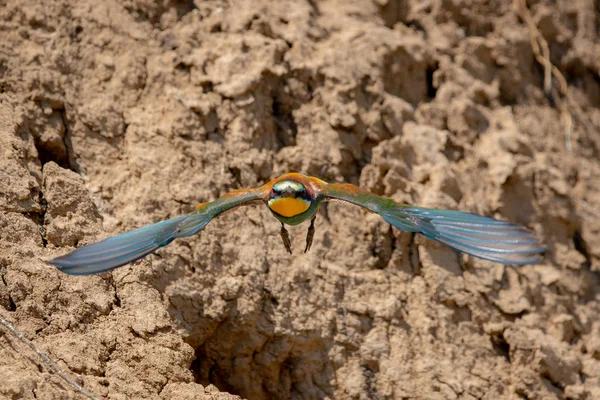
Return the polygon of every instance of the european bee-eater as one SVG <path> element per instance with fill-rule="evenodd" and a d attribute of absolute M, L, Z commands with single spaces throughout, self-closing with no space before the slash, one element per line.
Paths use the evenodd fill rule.
<path fill-rule="evenodd" d="M 313 241 L 315 216 L 322 201 L 338 200 L 360 206 L 379 215 L 387 222 L 400 230 L 419 233 L 454 249 L 477 257 L 505 264 L 530 264 L 540 260 L 545 247 L 533 233 L 521 226 L 479 215 L 451 210 L 430 209 L 399 204 L 392 200 L 370 193 L 350 184 L 330 183 L 298 173 L 288 173 L 257 188 L 232 191 L 213 201 L 200 204 L 192 213 L 150 225 L 76 249 L 68 254 L 48 261 L 66 273 L 76 275 L 89 275 L 108 271 L 137 260 L 168 244 L 175 239 L 192 235 L 200 231 L 214 218 L 226 211 L 242 205 L 258 202 L 263 202 L 281 223 L 280 235 L 288 252 L 292 253 L 290 239 L 284 224 L 297 225 L 307 220 L 311 220 L 307 236 L 305 252 L 309 250 Z"/>

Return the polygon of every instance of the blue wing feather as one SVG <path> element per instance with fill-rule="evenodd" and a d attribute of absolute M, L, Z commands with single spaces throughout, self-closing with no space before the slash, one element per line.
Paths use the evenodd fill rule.
<path fill-rule="evenodd" d="M 484 259 L 507 264 L 529 264 L 541 261 L 541 253 L 547 249 L 532 232 L 521 226 L 514 225 L 507 222 L 474 214 L 451 210 L 440 210 L 406 206 L 385 207 L 380 213 L 387 222 L 403 230 L 421 233 L 426 237 L 444 244 L 456 250 Z"/>
<path fill-rule="evenodd" d="M 193 235 L 202 229 L 211 220 L 210 215 L 199 213 L 193 213 L 150 225 L 106 239 L 100 242 L 81 247 L 68 254 L 49 261 L 63 272 L 74 275 L 89 275 L 109 271 L 139 259 L 170 243 L 175 238 Z"/>
<path fill-rule="evenodd" d="M 382 216 L 384 220 L 399 229 L 410 232 L 420 233 L 426 237 L 444 244 L 456 250 L 464 252 L 477 257 L 505 264 L 527 264 L 539 262 L 546 248 L 532 232 L 521 226 L 511 224 L 507 222 L 474 214 L 451 210 L 443 210 L 415 207 L 398 204 L 391 199 L 384 198 L 368 192 L 349 184 L 325 184 L 322 189 L 325 198 L 340 200 L 363 207 Z"/>
<path fill-rule="evenodd" d="M 264 198 L 264 192 L 262 188 L 230 192 L 212 202 L 204 203 L 196 212 L 146 226 L 77 249 L 68 254 L 48 261 L 66 273 L 76 275 L 89 275 L 109 271 L 139 259 L 170 243 L 177 238 L 190 236 L 199 232 L 215 217 L 228 210 L 246 203 Z"/>

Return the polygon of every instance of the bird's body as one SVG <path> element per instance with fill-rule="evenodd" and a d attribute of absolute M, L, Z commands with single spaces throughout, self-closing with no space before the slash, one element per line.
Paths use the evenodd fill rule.
<path fill-rule="evenodd" d="M 283 223 L 290 225 L 297 225 L 315 216 L 322 198 L 317 195 L 317 188 L 312 185 L 309 178 L 297 173 L 289 173 L 266 184 L 272 187 L 266 204 L 276 218 Z"/>
<path fill-rule="evenodd" d="M 314 177 L 309 177 L 299 173 L 288 173 L 257 188 L 231 191 L 214 201 L 200 204 L 192 213 L 143 227 L 75 250 L 64 256 L 53 259 L 49 262 L 68 274 L 86 275 L 108 271 L 139 259 L 178 238 L 190 236 L 200 231 L 214 218 L 224 212 L 242 205 L 261 201 L 281 223 L 281 236 L 288 253 L 292 252 L 288 233 L 283 224 L 294 225 L 310 220 L 305 251 L 309 250 L 312 243 L 316 214 L 321 203 L 330 200 L 338 200 L 359 206 L 379 215 L 387 222 L 401 230 L 420 233 L 428 238 L 477 257 L 508 264 L 527 264 L 537 262 L 545 248 L 532 232 L 523 227 L 486 217 L 458 211 L 429 209 L 399 204 L 392 200 L 370 193 L 350 184 L 328 183 Z"/>

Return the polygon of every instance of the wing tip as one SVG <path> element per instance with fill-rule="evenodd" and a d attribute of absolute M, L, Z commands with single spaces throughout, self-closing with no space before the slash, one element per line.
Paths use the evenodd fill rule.
<path fill-rule="evenodd" d="M 47 263 L 53 266 L 60 271 L 69 275 L 88 275 L 93 273 L 83 271 L 82 266 L 71 265 L 64 263 L 59 260 L 62 257 L 60 257 L 47 261 Z"/>
<path fill-rule="evenodd" d="M 69 275 L 82 276 L 96 274 L 104 271 L 99 271 L 95 268 L 79 264 L 69 260 L 69 254 L 54 258 L 45 262 L 53 266 L 60 271 L 64 273 Z"/>

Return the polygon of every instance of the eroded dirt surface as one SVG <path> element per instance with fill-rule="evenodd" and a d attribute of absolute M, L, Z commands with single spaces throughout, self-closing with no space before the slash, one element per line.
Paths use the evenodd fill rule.
<path fill-rule="evenodd" d="M 544 95 L 544 71 L 533 55 L 528 28 L 517 16 L 512 1 L 403 0 L 251 1 L 7 1 L 0 4 L 0 312 L 81 384 L 101 398 L 233 398 L 228 393 L 250 399 L 550 398 L 600 399 L 600 70 L 599 11 L 597 2 L 526 2 L 550 50 L 551 60 L 567 79 L 574 127 L 569 136 L 559 94 Z M 295 254 L 289 256 L 280 241 L 278 224 L 265 207 L 238 209 L 213 222 L 199 236 L 175 242 L 145 260 L 101 276 L 70 277 L 43 262 L 80 245 L 186 212 L 233 189 L 257 186 L 287 171 L 300 171 L 330 181 L 346 181 L 406 203 L 471 211 L 528 225 L 542 236 L 550 248 L 543 263 L 517 268 L 460 256 L 425 239 L 391 229 L 382 219 L 346 205 L 331 204 L 319 214 L 312 251 L 301 255 L 307 225 L 290 229 Z M 0 395 L 6 398 L 82 398 L 40 365 L 35 355 L 0 328 Z"/>

